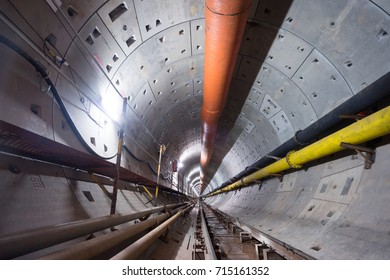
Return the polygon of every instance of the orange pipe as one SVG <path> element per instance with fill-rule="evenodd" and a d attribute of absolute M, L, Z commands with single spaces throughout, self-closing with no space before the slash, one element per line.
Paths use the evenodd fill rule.
<path fill-rule="evenodd" d="M 201 157 L 200 161 L 201 171 L 201 193 L 204 188 L 204 176 L 213 151 L 219 119 L 225 104 L 232 77 L 237 56 L 245 28 L 251 4 L 251 0 L 206 0 L 205 7 L 205 19 L 206 23 L 205 40 L 204 84 L 204 96 L 201 114 L 202 126 L 201 149 Z"/>

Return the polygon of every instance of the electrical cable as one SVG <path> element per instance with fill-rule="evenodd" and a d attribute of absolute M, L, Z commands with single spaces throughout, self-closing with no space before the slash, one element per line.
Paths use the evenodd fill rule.
<path fill-rule="evenodd" d="M 104 69 L 100 64 L 96 62 L 96 60 L 94 56 L 87 46 L 85 42 L 81 37 L 79 33 L 75 28 L 69 18 L 61 8 L 61 5 L 60 5 L 54 1 L 53 3 L 57 8 L 59 12 L 63 17 L 75 34 L 75 35 L 79 40 L 84 48 L 90 56 L 92 59 L 92 61 L 96 63 L 96 65 L 101 71 L 115 91 L 119 96 L 123 98 L 122 94 L 117 88 L 113 82 L 107 74 Z M 156 144 L 160 145 L 160 143 L 143 123 L 139 118 L 137 120 L 153 140 Z M 133 110 L 133 108 L 132 107 L 128 105 L 131 110 Z"/>
<path fill-rule="evenodd" d="M 0 34 L 0 43 L 1 43 L 14 51 L 28 61 L 42 77 L 46 82 L 48 86 L 49 86 L 54 98 L 61 110 L 66 120 L 70 126 L 73 132 L 86 149 L 87 151 L 104 159 L 113 159 L 116 155 L 109 157 L 104 157 L 98 154 L 87 144 L 74 123 L 61 98 L 57 91 L 55 86 L 52 82 L 46 69 L 42 64 L 34 59 L 26 52 L 20 48 L 20 47 L 4 36 Z"/>
<path fill-rule="evenodd" d="M 87 151 L 104 159 L 113 159 L 116 155 L 105 157 L 98 154 L 88 145 L 78 130 L 69 113 L 64 103 L 55 86 L 49 77 L 49 74 L 45 67 L 39 62 L 34 59 L 26 52 L 20 48 L 20 47 L 4 36 L 0 34 L 0 43 L 8 47 L 17 53 L 30 63 L 42 77 L 48 85 L 47 92 L 50 90 L 52 94 L 70 127 L 78 139 L 86 149 Z M 42 56 L 48 62 L 70 83 L 75 87 L 80 96 L 79 88 L 65 75 L 60 71 L 59 66 L 68 65 L 67 61 L 61 57 L 55 54 L 55 52 L 48 47 L 47 42 L 45 39 L 44 43 Z M 21 37 L 30 46 L 36 51 L 40 53 L 35 45 L 28 41 L 23 33 L 16 29 L 4 14 L 0 10 L 0 19 L 4 22 Z M 149 162 L 141 160 L 135 157 L 139 161 L 146 163 L 152 172 L 157 175 Z M 95 120 L 94 120 L 86 110 L 82 110 L 87 114 L 89 118 L 93 121 L 100 127 L 102 126 Z M 165 176 L 160 174 L 163 180 L 168 181 L 169 176 Z M 69 67 L 72 77 L 73 77 L 72 69 L 77 76 L 77 72 L 73 68 Z M 134 154 L 130 150 L 126 149 L 130 155 L 134 157 Z"/>
<path fill-rule="evenodd" d="M 55 55 L 54 51 L 50 50 L 46 43 L 47 42 L 51 44 L 50 42 L 41 38 L 44 42 L 44 51 L 42 51 L 20 30 L 16 27 L 2 11 L 0 11 L 0 20 L 2 21 L 22 39 L 26 43 L 43 58 L 47 62 L 67 81 L 75 88 L 76 88 L 78 93 L 83 91 L 66 75 L 62 72 L 58 65 L 58 61 L 60 64 L 60 66 L 66 62 L 63 58 L 59 59 Z M 89 146 L 78 131 L 77 128 L 73 122 L 55 87 L 54 88 L 53 95 L 56 99 L 58 104 L 61 108 L 65 110 L 63 112 L 73 131 L 73 128 L 77 137 L 80 138 L 82 144 L 86 146 L 87 151 L 91 152 L 91 153 L 101 157 L 104 159 L 110 159 L 116 156 L 115 154 L 111 157 L 103 157 L 99 155 L 89 147 Z M 7 45 L 12 49 L 11 45 L 15 47 L 14 51 L 20 54 L 36 68 L 35 64 L 38 64 L 45 74 L 41 76 L 44 78 L 48 77 L 46 69 L 38 62 L 33 59 L 25 52 L 8 39 L 4 37 L 6 40 L 2 43 L 6 45 L 8 41 L 11 44 Z M 72 71 L 89 87 L 82 79 L 72 67 L 68 66 L 70 70 L 72 77 L 74 78 Z M 100 106 L 95 102 L 91 98 L 91 102 L 104 112 Z M 148 130 L 145 130 L 152 136 L 153 140 L 158 142 Z M 52 82 L 48 83 L 48 89 L 51 87 L 50 84 L 54 86 Z M 75 31 L 77 37 L 83 42 L 79 36 L 79 34 Z M 96 123 L 96 122 L 88 113 L 87 115 Z M 163 180 L 168 180 L 167 177 L 162 176 Z M 47 50 L 50 54 L 50 56 L 47 54 L 45 48 L 47 48 Z M 117 90 L 113 84 L 115 90 L 120 94 Z M 16 50 L 22 51 L 20 53 Z M 55 51 L 59 54 L 58 50 Z M 71 24 L 69 25 L 73 28 Z M 108 80 L 112 83 L 110 79 Z M 45 78 L 44 80 L 47 82 Z M 151 167 L 150 168 L 154 171 Z"/>
<path fill-rule="evenodd" d="M 140 159 L 135 155 L 132 152 L 125 144 L 124 146 L 124 150 L 133 158 L 137 161 L 140 162 L 147 164 L 149 168 L 152 172 L 154 175 L 158 176 L 158 173 L 156 172 L 148 161 Z M 166 176 L 166 177 L 162 174 L 159 175 L 163 178 L 163 180 L 167 181 L 169 180 L 168 178 L 170 177 Z"/>

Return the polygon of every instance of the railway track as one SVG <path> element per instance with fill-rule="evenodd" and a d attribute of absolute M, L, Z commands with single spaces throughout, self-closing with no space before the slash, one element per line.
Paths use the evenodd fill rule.
<path fill-rule="evenodd" d="M 232 221 L 204 203 L 201 203 L 198 208 L 197 222 L 195 240 L 196 238 L 195 251 L 193 255 L 195 259 L 208 259 L 231 260 L 248 260 L 271 259 L 281 260 L 285 258 L 273 249 L 252 237 L 251 233 L 245 231 L 235 225 Z"/>

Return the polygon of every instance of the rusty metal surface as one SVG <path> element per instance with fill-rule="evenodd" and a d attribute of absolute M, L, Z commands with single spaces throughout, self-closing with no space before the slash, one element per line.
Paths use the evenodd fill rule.
<path fill-rule="evenodd" d="M 0 121 L 0 151 L 44 161 L 83 170 L 94 173 L 113 178 L 116 176 L 115 164 L 104 160 L 96 156 L 90 155 L 41 136 L 3 121 Z M 149 186 L 155 186 L 154 182 L 135 173 L 122 167 L 120 169 L 120 179 L 122 180 L 144 185 Z"/>

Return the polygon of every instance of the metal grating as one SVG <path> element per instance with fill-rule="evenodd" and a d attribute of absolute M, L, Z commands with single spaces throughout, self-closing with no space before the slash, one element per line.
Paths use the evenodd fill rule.
<path fill-rule="evenodd" d="M 107 161 L 94 155 L 87 154 L 36 134 L 3 121 L 0 121 L 0 151 L 14 154 L 44 161 L 70 167 L 79 169 L 109 177 L 114 178 L 116 174 L 115 164 Z M 126 181 L 147 186 L 155 186 L 156 183 L 133 172 L 122 167 L 120 168 L 120 179 Z"/>

